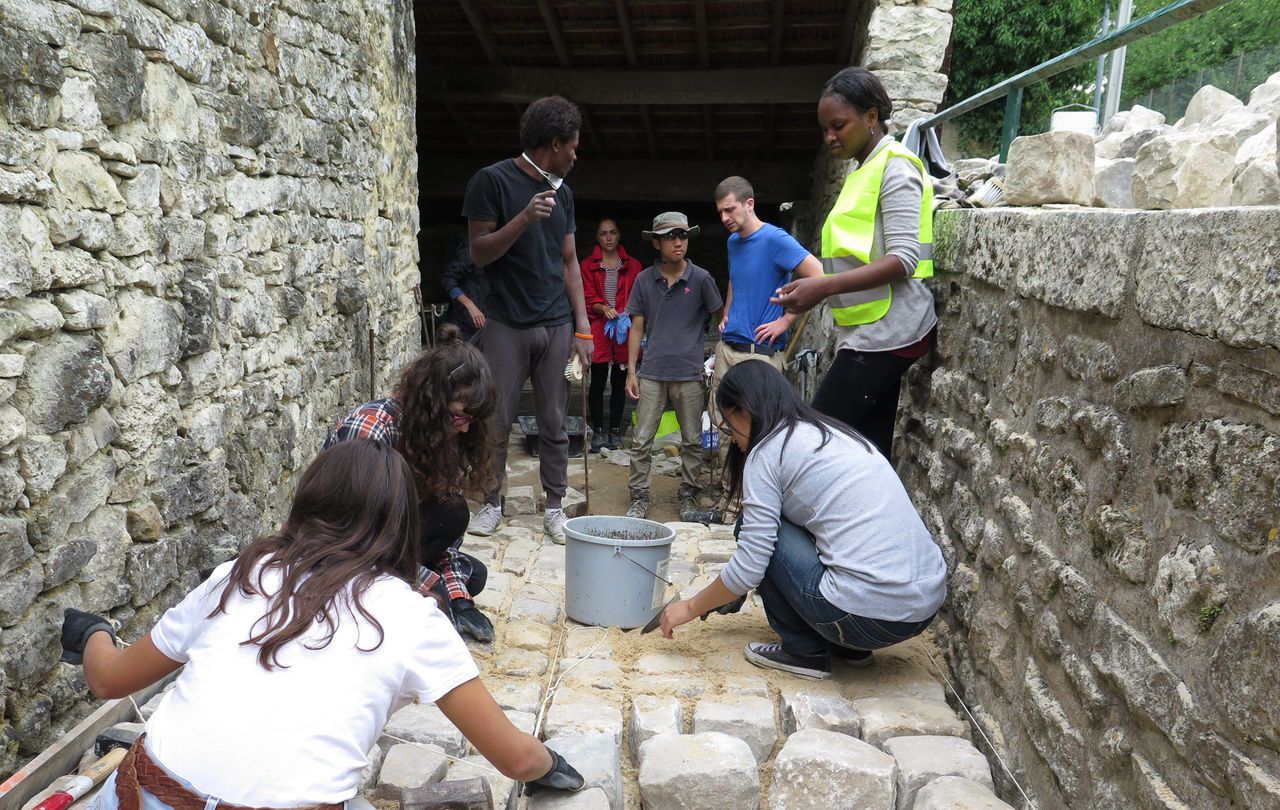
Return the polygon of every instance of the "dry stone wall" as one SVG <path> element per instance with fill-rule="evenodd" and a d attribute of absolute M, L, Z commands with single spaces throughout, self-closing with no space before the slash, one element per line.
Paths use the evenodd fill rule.
<path fill-rule="evenodd" d="M 0 718 L 0 779 L 82 713 L 87 694 L 79 668 L 58 665 L 60 612 L 68 605 L 110 614 L 131 639 L 246 540 L 278 521 L 297 472 L 312 458 L 335 416 L 368 393 L 368 327 L 377 327 L 379 384 L 418 347 L 414 300 L 417 231 L 412 12 L 409 3 L 329 3 L 306 0 L 0 0 Z"/>
<path fill-rule="evenodd" d="M 936 628 L 964 697 L 1041 807 L 1168 808 L 1280 807 L 1280 559 L 1280 219 L 1277 207 L 1161 212 L 1011 209 L 941 212 L 937 218 L 937 276 L 932 284 L 942 313 L 938 351 L 910 372 L 900 417 L 897 465 L 948 562 L 950 597 Z M 1005 779 L 1003 796 L 1017 795 Z"/>

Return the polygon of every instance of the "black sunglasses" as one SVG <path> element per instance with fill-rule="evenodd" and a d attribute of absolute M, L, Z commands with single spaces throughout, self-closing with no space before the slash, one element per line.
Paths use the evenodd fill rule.
<path fill-rule="evenodd" d="M 687 230 L 681 230 L 677 229 L 661 234 L 660 239 L 668 241 L 679 240 L 683 241 L 688 239 L 689 233 Z"/>

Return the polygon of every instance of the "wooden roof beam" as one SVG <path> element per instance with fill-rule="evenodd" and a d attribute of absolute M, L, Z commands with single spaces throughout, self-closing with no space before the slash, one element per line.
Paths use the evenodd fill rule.
<path fill-rule="evenodd" d="M 710 57 L 706 0 L 695 0 L 695 22 L 699 65 L 704 68 L 710 67 Z"/>
<path fill-rule="evenodd" d="M 626 0 L 615 0 L 615 9 L 623 42 L 624 52 L 629 66 L 635 68 L 638 64 L 638 58 Z"/>
<path fill-rule="evenodd" d="M 770 44 L 770 65 L 776 68 L 781 62 L 783 37 L 784 11 L 785 4 L 784 0 L 773 0 L 772 11 L 772 24 Z M 772 152 L 776 139 L 777 106 L 773 104 L 769 104 L 767 112 L 766 132 L 763 142 L 763 150 L 765 154 Z"/>
<path fill-rule="evenodd" d="M 845 21 L 837 54 L 838 61 L 841 66 L 847 66 L 861 57 L 864 43 L 864 36 L 875 3 L 870 0 L 847 0 Z"/>
<path fill-rule="evenodd" d="M 504 61 L 491 32 L 486 19 L 474 0 L 457 0 L 479 41 L 488 61 L 494 65 L 503 65 Z"/>
<path fill-rule="evenodd" d="M 587 105 L 579 105 L 579 109 L 583 120 L 583 128 L 585 131 L 593 154 L 602 156 L 605 152 L 605 144 L 595 124 L 593 115 Z"/>
<path fill-rule="evenodd" d="M 640 112 L 643 128 L 650 157 L 656 159 L 658 155 L 658 151 L 656 137 L 651 112 L 648 106 L 640 106 Z"/>
<path fill-rule="evenodd" d="M 558 17 L 549 0 L 537 0 L 537 4 L 542 17 L 558 61 L 561 67 L 566 68 L 571 67 L 571 61 Z"/>

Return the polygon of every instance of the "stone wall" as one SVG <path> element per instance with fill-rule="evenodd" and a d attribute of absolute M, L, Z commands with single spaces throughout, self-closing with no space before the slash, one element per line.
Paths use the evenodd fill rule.
<path fill-rule="evenodd" d="M 951 594 L 938 626 L 938 640 L 969 703 L 1040 807 L 1175 808 L 1280 806 L 1280 540 L 1280 212 L 1275 207 L 1162 212 L 1012 209 L 942 212 L 937 219 L 938 277 L 932 282 L 942 315 L 938 352 L 911 371 L 900 419 L 896 464 L 946 556 Z M 1002 795 L 1017 796 L 1006 779 Z"/>
<path fill-rule="evenodd" d="M 378 329 L 379 386 L 419 343 L 413 301 L 417 230 L 412 15 L 409 3 L 340 3 L 300 0 L 0 0 L 0 665 L 0 779 L 87 709 L 80 668 L 59 665 L 58 628 L 65 605 L 111 614 L 131 639 L 246 540 L 278 521 L 297 472 L 312 458 L 335 416 L 368 394 L 370 317 Z"/>

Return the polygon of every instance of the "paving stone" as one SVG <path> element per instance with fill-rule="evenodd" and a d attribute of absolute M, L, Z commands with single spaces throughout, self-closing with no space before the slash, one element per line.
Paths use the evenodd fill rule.
<path fill-rule="evenodd" d="M 696 698 L 701 697 L 711 690 L 709 684 L 703 681 L 691 678 L 686 675 L 636 675 L 629 680 L 628 685 L 634 693 L 642 693 L 662 696 L 669 695 L 685 698 Z"/>
<path fill-rule="evenodd" d="M 881 747 L 897 762 L 896 795 L 896 810 L 910 810 L 918 791 L 936 778 L 943 776 L 958 776 L 986 786 L 990 791 L 995 791 L 988 761 L 968 740 L 950 736 L 907 736 L 886 740 Z"/>
<path fill-rule="evenodd" d="M 696 671 L 701 669 L 702 665 L 697 659 L 685 656 L 662 654 L 647 654 L 640 657 L 634 665 L 634 671 L 645 674 L 654 675 Z"/>
<path fill-rule="evenodd" d="M 398 796 L 399 792 L 442 780 L 447 772 L 449 760 L 445 756 L 443 750 L 436 746 L 426 747 L 408 744 L 395 744 L 387 752 L 382 764 L 378 780 L 378 794 L 390 798 Z"/>
<path fill-rule="evenodd" d="M 499 681 L 486 684 L 491 694 L 501 708 L 524 712 L 537 713 L 542 699 L 542 687 L 539 681 L 533 680 L 526 681 Z"/>
<path fill-rule="evenodd" d="M 496 807 L 505 807 L 506 800 L 516 785 L 515 781 L 503 775 L 483 757 L 477 754 L 464 757 L 461 761 L 452 761 L 444 781 L 458 781 L 477 778 L 483 779 L 489 784 Z"/>
<path fill-rule="evenodd" d="M 548 670 L 549 662 L 547 656 L 541 653 L 523 649 L 510 649 L 503 653 L 495 663 L 495 669 L 502 674 L 514 677 L 535 677 L 543 675 Z"/>
<path fill-rule="evenodd" d="M 752 750 L 757 762 L 762 763 L 770 756 L 778 739 L 773 702 L 765 698 L 753 696 L 724 696 L 716 698 L 705 698 L 698 703 L 694 711 L 693 728 L 695 734 L 707 732 L 721 732 L 744 740 Z"/>
<path fill-rule="evenodd" d="M 566 673 L 562 681 L 563 685 L 573 687 L 585 687 L 598 689 L 611 690 L 621 685 L 624 680 L 624 674 L 621 668 L 612 660 L 588 659 L 573 660 L 561 659 Z M 569 666 L 574 667 L 570 671 Z"/>
<path fill-rule="evenodd" d="M 385 757 L 385 753 L 381 747 L 375 744 L 367 754 L 367 764 L 361 774 L 359 791 L 363 792 L 375 789 Z"/>
<path fill-rule="evenodd" d="M 491 570 L 484 590 L 474 598 L 475 604 L 483 611 L 496 613 L 501 611 L 510 593 L 511 585 L 511 579 L 507 574 L 496 572 Z"/>
<path fill-rule="evenodd" d="M 502 507 L 503 515 L 507 517 L 537 514 L 537 500 L 532 486 L 510 486 L 502 499 Z"/>
<path fill-rule="evenodd" d="M 758 808 L 760 797 L 758 766 L 749 746 L 738 738 L 716 732 L 689 735 L 659 734 L 644 742 L 640 750 L 638 779 L 644 806 L 656 810 L 704 810 L 708 808 Z"/>
<path fill-rule="evenodd" d="M 512 620 L 523 619 L 552 623 L 556 622 L 560 616 L 560 607 L 543 600 L 533 599 L 526 597 L 517 597 L 512 603 L 507 616 Z"/>
<path fill-rule="evenodd" d="M 609 796 L 605 791 L 599 788 L 591 788 L 576 793 L 558 792 L 540 793 L 530 799 L 528 806 L 531 810 L 610 810 L 613 806 L 610 801 Z"/>
<path fill-rule="evenodd" d="M 986 786 L 961 777 L 953 776 L 944 776 L 934 780 L 919 790 L 914 801 L 913 810 L 1013 810 L 1013 806 L 1002 801 Z"/>
<path fill-rule="evenodd" d="M 621 744 L 622 716 L 615 699 L 598 690 L 568 689 L 562 687 L 556 692 L 546 716 L 544 729 L 547 737 L 604 734 L 612 738 L 617 746 Z"/>
<path fill-rule="evenodd" d="M 764 698 L 770 698 L 770 693 L 768 683 L 764 678 L 754 675 L 740 675 L 734 674 L 720 677 L 721 691 L 726 694 L 737 695 L 749 695 Z"/>
<path fill-rule="evenodd" d="M 636 695 L 633 699 L 631 708 L 629 742 L 633 756 L 638 757 L 642 743 L 659 734 L 680 734 L 683 729 L 683 710 L 679 700 L 674 697 L 663 697 L 647 695 Z"/>
<path fill-rule="evenodd" d="M 792 734 L 775 759 L 769 806 L 774 810 L 889 810 L 894 806 L 896 765 L 893 758 L 865 743 L 850 736 L 820 729 L 806 729 Z"/>
<path fill-rule="evenodd" d="M 736 549 L 736 543 L 733 539 L 715 538 L 708 538 L 698 541 L 698 553 L 694 561 L 700 564 L 717 563 L 727 563 L 732 557 Z"/>
<path fill-rule="evenodd" d="M 568 661 L 585 657 L 600 659 L 613 659 L 613 648 L 608 638 L 608 631 L 603 628 L 585 628 L 573 631 L 568 634 L 565 644 L 564 660 Z"/>
<path fill-rule="evenodd" d="M 851 703 L 862 721 L 862 738 L 870 744 L 879 746 L 887 739 L 903 736 L 938 735 L 965 737 L 967 733 L 966 727 L 945 702 L 913 698 L 861 698 Z"/>
<path fill-rule="evenodd" d="M 380 737 L 379 743 L 386 751 L 399 742 L 385 735 L 391 735 L 408 741 L 439 746 L 444 752 L 453 756 L 462 756 L 466 749 L 466 741 L 462 734 L 434 704 L 411 704 L 401 709 L 390 717 L 385 727 L 386 734 Z"/>
<path fill-rule="evenodd" d="M 518 577 L 523 577 L 529 569 L 530 558 L 537 551 L 537 544 L 531 540 L 520 539 L 507 545 L 504 550 L 501 571 L 512 574 Z"/>
<path fill-rule="evenodd" d="M 584 777 L 584 790 L 598 789 L 604 792 L 608 799 L 608 807 L 612 810 L 623 810 L 623 791 L 621 767 L 621 751 L 617 739 L 607 734 L 553 735 L 548 732 L 547 746 L 565 758 Z"/>
<path fill-rule="evenodd" d="M 862 734 L 861 718 L 854 709 L 850 701 L 836 695 L 822 694 L 790 687 L 780 690 L 780 711 L 784 735 L 808 728 L 822 729 L 861 738 Z"/>
<path fill-rule="evenodd" d="M 550 651 L 554 641 L 554 634 L 552 628 L 544 624 L 527 621 L 512 621 L 505 628 L 503 638 L 505 648 L 515 648 L 537 652 L 546 653 Z"/>

